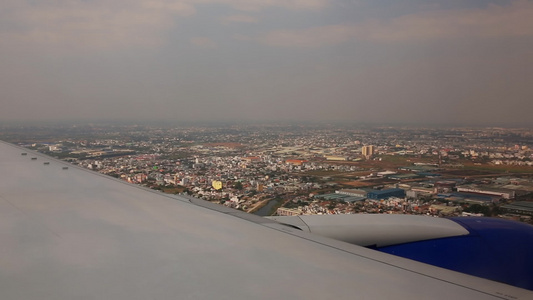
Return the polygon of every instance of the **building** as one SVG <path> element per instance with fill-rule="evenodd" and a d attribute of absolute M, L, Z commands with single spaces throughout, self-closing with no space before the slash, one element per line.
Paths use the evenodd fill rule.
<path fill-rule="evenodd" d="M 380 172 L 377 172 L 377 176 L 380 177 L 384 177 L 397 174 L 397 172 L 393 171 L 384 171 Z"/>
<path fill-rule="evenodd" d="M 127 179 L 127 181 L 131 183 L 135 183 L 139 184 L 144 182 L 146 181 L 148 176 L 142 173 L 139 173 L 132 176 L 129 176 Z"/>
<path fill-rule="evenodd" d="M 420 176 L 416 174 L 412 174 L 413 173 L 409 174 L 395 174 L 387 176 L 389 179 L 400 180 L 412 179 L 419 178 Z"/>
<path fill-rule="evenodd" d="M 331 161 L 347 161 L 348 159 L 347 157 L 343 156 L 325 156 L 326 160 Z"/>
<path fill-rule="evenodd" d="M 243 157 L 242 160 L 243 161 L 247 163 L 251 163 L 260 162 L 261 160 L 261 158 L 256 156 L 251 156 L 247 157 Z"/>
<path fill-rule="evenodd" d="M 448 193 L 452 191 L 456 185 L 456 182 L 454 181 L 437 181 L 436 183 L 435 181 L 434 188 L 436 193 Z"/>
<path fill-rule="evenodd" d="M 350 196 L 361 197 L 366 197 L 367 195 L 367 191 L 360 189 L 340 189 L 342 190 L 338 190 L 334 193 L 342 194 Z"/>
<path fill-rule="evenodd" d="M 328 201 L 337 201 L 352 202 L 361 201 L 366 199 L 366 197 L 350 195 L 342 193 L 338 193 L 338 191 L 334 193 L 317 195 L 313 196 L 314 198 L 321 199 Z"/>
<path fill-rule="evenodd" d="M 524 215 L 528 215 L 533 216 L 533 202 L 521 201 L 517 202 L 515 202 L 510 204 L 504 205 L 501 208 L 505 211 L 509 213 L 512 213 Z"/>
<path fill-rule="evenodd" d="M 481 194 L 483 195 L 498 196 L 504 199 L 511 199 L 515 198 L 515 192 L 512 190 L 486 187 L 474 186 L 458 186 L 457 189 L 458 192 L 463 192 Z"/>
<path fill-rule="evenodd" d="M 276 214 L 279 216 L 293 216 L 302 215 L 303 213 L 301 210 L 292 208 L 287 208 L 281 207 L 277 209 Z"/>
<path fill-rule="evenodd" d="M 375 154 L 375 146 L 372 145 L 362 146 L 362 155 L 366 157 L 367 159 L 371 157 L 371 156 Z"/>
<path fill-rule="evenodd" d="M 300 166 L 307 162 L 306 160 L 294 159 L 288 159 L 287 158 L 286 163 L 289 164 L 297 166 Z"/>
<path fill-rule="evenodd" d="M 406 191 L 406 195 L 408 198 L 412 198 L 417 199 L 420 197 L 425 196 L 429 196 L 434 194 L 435 192 L 434 188 L 430 187 L 420 186 L 412 186 L 410 190 Z"/>
<path fill-rule="evenodd" d="M 393 189 L 373 190 L 369 191 L 367 194 L 367 198 L 370 199 L 377 200 L 386 199 L 390 197 L 398 197 L 402 198 L 406 196 L 405 190 L 398 188 L 391 188 Z"/>

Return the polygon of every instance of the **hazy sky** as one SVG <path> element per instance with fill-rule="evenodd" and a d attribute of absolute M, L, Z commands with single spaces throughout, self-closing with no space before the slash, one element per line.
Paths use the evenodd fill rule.
<path fill-rule="evenodd" d="M 293 121 L 325 121 L 441 123 L 533 123 L 533 1 L 515 0 L 212 0 L 1 0 L 0 8 L 0 121 L 27 120 L 136 120 Z"/>

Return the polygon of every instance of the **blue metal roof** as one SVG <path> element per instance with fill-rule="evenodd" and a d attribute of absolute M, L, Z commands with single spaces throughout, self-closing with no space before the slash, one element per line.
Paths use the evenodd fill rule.
<path fill-rule="evenodd" d="M 368 192 L 376 195 L 380 195 L 387 194 L 395 192 L 404 192 L 404 190 L 399 188 L 393 188 L 389 189 L 377 190 L 372 190 Z"/>

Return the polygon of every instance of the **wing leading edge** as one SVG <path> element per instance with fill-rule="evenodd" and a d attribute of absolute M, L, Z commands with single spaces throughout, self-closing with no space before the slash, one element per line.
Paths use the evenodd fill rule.
<path fill-rule="evenodd" d="M 304 298 L 311 299 L 395 298 L 468 299 L 530 299 L 533 294 L 529 291 L 428 265 L 293 229 L 272 221 L 185 197 L 171 196 L 132 185 L 0 141 L 0 294 L 2 299 L 236 299 Z"/>

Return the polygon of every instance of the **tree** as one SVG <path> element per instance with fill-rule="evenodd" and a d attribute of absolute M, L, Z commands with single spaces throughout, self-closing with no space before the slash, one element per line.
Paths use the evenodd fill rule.
<path fill-rule="evenodd" d="M 466 212 L 473 213 L 481 213 L 485 216 L 490 216 L 491 214 L 491 210 L 489 207 L 478 204 L 473 204 L 463 210 Z"/>
<path fill-rule="evenodd" d="M 234 188 L 240 190 L 244 189 L 243 188 L 243 186 L 241 182 L 237 182 L 234 184 Z"/>

